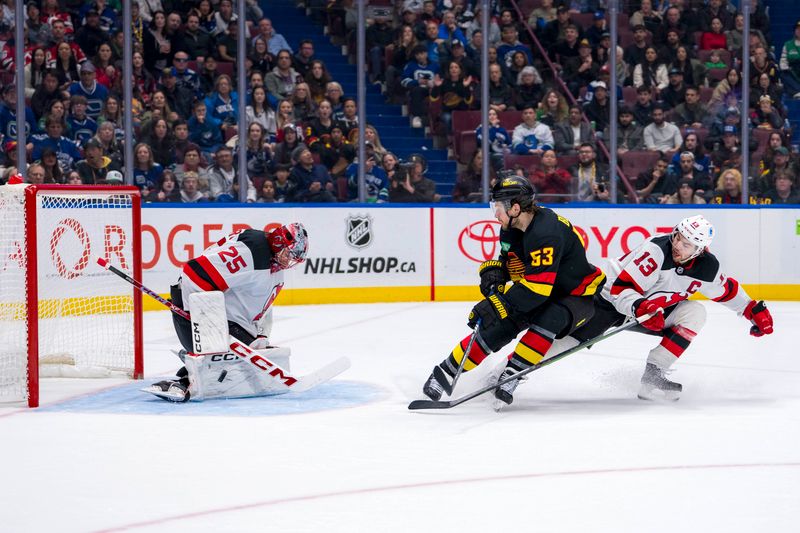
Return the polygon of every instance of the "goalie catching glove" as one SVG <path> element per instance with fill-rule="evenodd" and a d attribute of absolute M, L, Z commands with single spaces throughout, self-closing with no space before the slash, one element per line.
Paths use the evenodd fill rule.
<path fill-rule="evenodd" d="M 641 323 L 642 326 L 650 330 L 660 332 L 665 328 L 665 320 L 663 311 L 655 302 L 641 298 L 634 302 L 633 307 L 634 315 L 638 318 L 645 315 L 653 313 L 657 313 L 656 315 Z"/>
<path fill-rule="evenodd" d="M 502 261 L 496 260 L 490 260 L 482 263 L 479 268 L 480 282 L 480 290 L 483 295 L 487 297 L 494 293 L 504 293 L 508 279 L 505 267 Z"/>
<path fill-rule="evenodd" d="M 470 313 L 468 321 L 468 325 L 471 329 L 475 327 L 480 318 L 482 330 L 491 329 L 503 320 L 510 319 L 513 312 L 513 309 L 508 301 L 499 293 L 490 296 L 476 304 Z"/>
<path fill-rule="evenodd" d="M 750 320 L 753 325 L 750 330 L 750 335 L 757 337 L 773 333 L 773 320 L 771 315 L 766 306 L 764 301 L 759 301 L 751 300 L 745 309 L 743 314 L 746 319 Z"/>

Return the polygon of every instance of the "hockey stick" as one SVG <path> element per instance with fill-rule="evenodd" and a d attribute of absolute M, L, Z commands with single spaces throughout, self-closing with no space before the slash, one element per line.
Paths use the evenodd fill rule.
<path fill-rule="evenodd" d="M 105 269 L 110 271 L 128 282 L 143 293 L 151 297 L 166 306 L 174 313 L 190 321 L 190 315 L 186 311 L 174 304 L 169 300 L 162 298 L 160 295 L 144 286 L 142 283 L 134 279 L 124 272 L 113 266 L 106 260 L 100 257 L 96 257 L 96 262 Z"/>
<path fill-rule="evenodd" d="M 436 379 L 441 384 L 444 391 L 449 395 L 451 395 L 462 372 L 467 358 L 478 335 L 481 319 L 478 318 L 469 342 L 467 347 L 459 364 L 459 366 L 453 378 L 452 383 L 448 383 L 447 377 L 439 364 L 434 368 L 433 372 Z"/>
<path fill-rule="evenodd" d="M 286 386 L 288 390 L 301 392 L 309 389 L 332 378 L 346 370 L 351 366 L 348 357 L 342 357 L 316 371 L 301 377 L 295 378 L 272 361 L 241 343 L 235 342 L 231 347 L 236 355 L 251 362 L 255 367 L 272 375 Z M 105 259 L 99 257 L 95 258 L 99 265 L 127 281 L 137 289 L 158 301 L 170 309 L 174 313 L 190 321 L 190 315 L 184 310 L 145 286 L 140 282 L 108 263 Z"/>
<path fill-rule="evenodd" d="M 489 385 L 454 400 L 446 401 L 418 400 L 413 401 L 408 405 L 408 410 L 448 409 L 459 405 L 485 393 L 491 391 L 504 384 L 519 378 L 529 373 L 556 362 L 574 353 L 631 328 L 652 318 L 658 313 L 651 313 L 629 321 L 605 333 L 583 342 L 572 348 L 564 351 L 535 365 L 497 382 L 497 383 Z"/>

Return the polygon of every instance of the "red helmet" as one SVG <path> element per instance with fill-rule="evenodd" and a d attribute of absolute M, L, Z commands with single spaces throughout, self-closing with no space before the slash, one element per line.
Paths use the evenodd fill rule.
<path fill-rule="evenodd" d="M 272 271 L 274 272 L 293 267 L 305 260 L 308 252 L 308 235 L 306 230 L 301 223 L 292 223 L 280 227 L 267 234 L 267 238 L 273 255 L 272 264 Z"/>

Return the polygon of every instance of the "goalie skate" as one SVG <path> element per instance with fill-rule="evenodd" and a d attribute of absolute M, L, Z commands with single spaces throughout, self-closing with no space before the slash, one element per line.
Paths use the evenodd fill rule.
<path fill-rule="evenodd" d="M 682 390 L 682 384 L 670 380 L 665 377 L 665 371 L 651 363 L 647 363 L 645 371 L 641 379 L 641 386 L 637 397 L 642 400 L 653 401 L 677 401 L 680 397 Z"/>
<path fill-rule="evenodd" d="M 190 394 L 186 387 L 176 381 L 172 381 L 164 380 L 145 388 L 139 390 L 150 393 L 164 400 L 172 402 L 180 403 L 188 401 L 190 398 Z"/>

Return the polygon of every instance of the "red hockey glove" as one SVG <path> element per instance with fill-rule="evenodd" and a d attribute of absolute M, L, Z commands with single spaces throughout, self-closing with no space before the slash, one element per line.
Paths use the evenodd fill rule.
<path fill-rule="evenodd" d="M 638 318 L 645 315 L 657 312 L 657 314 L 642 323 L 642 326 L 650 330 L 659 332 L 663 330 L 665 326 L 665 321 L 663 311 L 655 302 L 642 298 L 635 301 L 633 305 L 633 310 L 636 317 Z"/>
<path fill-rule="evenodd" d="M 753 325 L 750 330 L 750 335 L 757 337 L 773 333 L 773 320 L 769 311 L 763 301 L 759 301 L 751 300 L 745 309 L 743 314 L 747 319 L 751 321 Z"/>

